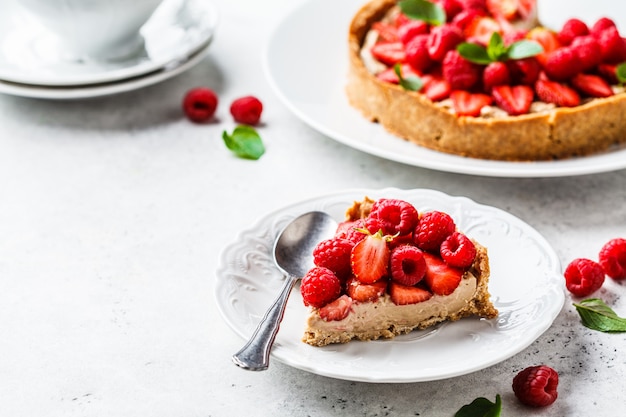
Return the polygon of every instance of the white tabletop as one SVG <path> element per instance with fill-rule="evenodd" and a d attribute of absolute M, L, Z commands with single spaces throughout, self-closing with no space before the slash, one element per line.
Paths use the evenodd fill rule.
<path fill-rule="evenodd" d="M 349 188 L 431 188 L 510 211 L 537 229 L 555 249 L 563 265 L 577 257 L 596 258 L 600 247 L 611 238 L 626 235 L 626 171 L 564 178 L 493 178 L 440 172 L 392 162 L 349 148 L 311 129 L 288 110 L 271 89 L 261 67 L 263 48 L 273 25 L 295 2 L 284 0 L 260 2 L 215 0 L 220 12 L 220 25 L 206 59 L 193 69 L 161 84 L 118 95 L 75 101 L 49 101 L 0 95 L 0 415 L 16 417 L 49 416 L 165 417 L 178 416 L 450 416 L 477 397 L 502 395 L 504 416 L 603 416 L 625 407 L 626 339 L 623 334 L 603 334 L 583 327 L 569 297 L 552 327 L 521 353 L 487 369 L 451 379 L 407 384 L 374 384 L 331 379 L 295 369 L 274 360 L 266 372 L 248 372 L 235 367 L 229 358 L 244 342 L 222 320 L 214 302 L 215 273 L 222 248 L 267 213 L 304 199 Z M 235 127 L 227 108 L 233 99 L 253 93 L 264 101 L 263 124 L 258 127 L 268 152 L 257 162 L 235 158 L 224 146 L 220 134 Z M 559 399 L 547 409 L 531 410 L 518 404 L 511 390 L 512 377 L 521 369 L 536 364 L 548 364 L 560 372 Z M 216 122 L 205 125 L 192 124 L 182 115 L 180 103 L 187 89 L 203 85 L 215 89 L 221 99 Z M 596 294 L 626 317 L 625 285 L 611 283 Z"/>

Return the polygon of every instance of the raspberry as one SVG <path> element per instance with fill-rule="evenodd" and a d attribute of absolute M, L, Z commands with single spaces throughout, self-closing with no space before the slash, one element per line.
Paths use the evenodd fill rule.
<path fill-rule="evenodd" d="M 520 372 L 514 377 L 512 385 L 513 390 L 517 398 L 524 404 L 535 407 L 543 407 L 552 404 L 557 398 L 558 373 L 550 367 L 545 365 L 539 365 L 526 368 Z"/>
<path fill-rule="evenodd" d="M 465 235 L 458 232 L 454 232 L 443 241 L 440 248 L 440 253 L 443 260 L 450 266 L 462 269 L 468 269 L 473 263 L 477 252 L 474 243 Z"/>
<path fill-rule="evenodd" d="M 412 232 L 417 224 L 419 219 L 418 213 L 414 206 L 405 201 L 396 199 L 378 199 L 372 206 L 369 216 L 372 219 L 376 219 L 379 221 L 384 233 L 390 235 L 396 235 L 394 234 L 404 235 Z"/>
<path fill-rule="evenodd" d="M 335 237 L 320 242 L 313 250 L 314 264 L 317 266 L 327 268 L 334 272 L 341 281 L 344 281 L 351 274 L 350 255 L 354 244 L 347 240 Z"/>
<path fill-rule="evenodd" d="M 300 288 L 303 299 L 305 305 L 320 308 L 338 298 L 341 293 L 341 283 L 335 274 L 329 269 L 322 267 L 314 267 L 303 277 Z"/>
<path fill-rule="evenodd" d="M 251 125 L 255 125 L 259 122 L 263 108 L 261 101 L 252 96 L 247 96 L 235 100 L 231 105 L 230 111 L 234 119 L 239 123 Z"/>
<path fill-rule="evenodd" d="M 612 278 L 618 280 L 626 279 L 626 239 L 621 238 L 617 238 L 611 240 L 604 245 L 600 251 L 599 256 L 599 262 L 607 275 Z"/>
<path fill-rule="evenodd" d="M 420 249 L 428 251 L 439 251 L 441 243 L 451 234 L 455 231 L 456 226 L 453 220 L 447 213 L 436 211 L 431 211 L 423 214 L 419 221 L 414 233 L 414 242 Z"/>
<path fill-rule="evenodd" d="M 183 110 L 188 119 L 194 122 L 199 123 L 206 122 L 212 118 L 215 113 L 218 103 L 218 98 L 214 91 L 208 88 L 198 87 L 187 92 L 184 98 L 182 105 Z"/>
<path fill-rule="evenodd" d="M 415 246 L 405 245 L 400 245 L 393 250 L 391 254 L 390 261 L 391 276 L 394 281 L 407 286 L 413 286 L 423 279 L 426 272 L 426 263 L 422 251 Z"/>
<path fill-rule="evenodd" d="M 574 295 L 578 297 L 586 297 L 600 288 L 604 282 L 605 274 L 601 265 L 594 261 L 582 258 L 576 258 L 567 267 L 564 274 L 567 289 Z"/>
<path fill-rule="evenodd" d="M 452 90 L 470 90 L 479 82 L 482 77 L 481 67 L 478 65 L 466 60 L 455 50 L 450 50 L 447 53 L 443 61 L 443 75 L 450 85 Z"/>

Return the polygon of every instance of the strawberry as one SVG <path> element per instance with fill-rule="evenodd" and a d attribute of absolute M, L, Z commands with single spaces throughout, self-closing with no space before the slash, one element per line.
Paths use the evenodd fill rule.
<path fill-rule="evenodd" d="M 338 321 L 342 320 L 348 316 L 351 310 L 352 303 L 352 299 L 345 294 L 333 301 L 325 305 L 319 309 L 319 313 L 321 318 L 326 321 Z"/>
<path fill-rule="evenodd" d="M 574 39 L 571 44 L 571 47 L 574 51 L 579 61 L 580 71 L 586 71 L 591 70 L 601 63 L 602 59 L 602 52 L 600 44 L 596 38 L 592 36 L 582 36 Z"/>
<path fill-rule="evenodd" d="M 619 33 L 616 27 L 609 27 L 596 36 L 600 46 L 602 58 L 602 62 L 618 64 L 622 62 L 626 61 L 626 43 Z"/>
<path fill-rule="evenodd" d="M 536 59 L 540 62 L 543 67 L 550 53 L 556 50 L 561 47 L 560 42 L 556 33 L 546 28 L 542 27 L 536 27 L 529 31 L 526 37 L 528 40 L 532 40 L 538 42 L 543 48 L 544 52 L 536 56 Z"/>
<path fill-rule="evenodd" d="M 394 67 L 390 67 L 376 75 L 377 78 L 382 81 L 394 84 L 399 84 L 399 79 Z M 420 74 L 414 70 L 412 66 L 408 64 L 401 64 L 401 73 L 404 78 L 415 77 L 420 77 Z"/>
<path fill-rule="evenodd" d="M 574 107 L 580 105 L 580 97 L 576 91 L 564 84 L 555 81 L 545 80 L 538 80 L 535 85 L 535 91 L 540 100 L 547 103 L 551 103 L 563 107 Z"/>
<path fill-rule="evenodd" d="M 374 301 L 376 300 L 385 293 L 387 286 L 387 280 L 380 280 L 370 284 L 366 284 L 359 282 L 354 276 L 346 282 L 346 292 L 355 302 L 363 302 Z"/>
<path fill-rule="evenodd" d="M 585 23 L 579 19 L 571 18 L 566 21 L 563 25 L 561 30 L 558 34 L 558 39 L 561 44 L 566 46 L 571 44 L 576 37 L 585 36 L 589 34 L 589 29 Z"/>
<path fill-rule="evenodd" d="M 464 10 L 478 10 L 483 12 L 486 13 L 486 0 L 458 0 L 461 6 Z"/>
<path fill-rule="evenodd" d="M 486 0 L 486 5 L 487 9 L 491 15 L 495 16 L 499 16 L 504 18 L 508 20 L 511 20 L 515 18 L 517 14 L 519 5 L 518 0 Z"/>
<path fill-rule="evenodd" d="M 511 77 L 509 69 L 507 65 L 503 62 L 496 61 L 491 63 L 486 66 L 483 72 L 483 87 L 485 92 L 491 92 L 494 86 L 503 85 L 509 85 L 511 82 Z"/>
<path fill-rule="evenodd" d="M 575 51 L 570 47 L 562 47 L 550 53 L 544 65 L 544 70 L 549 78 L 556 81 L 565 81 L 581 71 L 581 64 Z"/>
<path fill-rule="evenodd" d="M 493 88 L 492 95 L 497 105 L 504 110 L 510 115 L 519 115 L 528 113 L 534 97 L 534 92 L 531 87 L 524 85 L 513 86 L 501 85 Z"/>
<path fill-rule="evenodd" d="M 403 305 L 416 304 L 430 299 L 433 295 L 427 290 L 419 287 L 411 286 L 406 286 L 392 281 L 389 286 L 389 292 L 392 302 L 397 305 Z"/>
<path fill-rule="evenodd" d="M 439 5 L 445 12 L 448 23 L 459 13 L 463 11 L 463 7 L 461 3 L 457 0 L 435 0 L 434 3 Z"/>
<path fill-rule="evenodd" d="M 536 1 L 538 0 L 518 0 L 518 12 L 522 19 L 526 19 L 534 13 L 534 9 L 536 8 Z"/>
<path fill-rule="evenodd" d="M 616 25 L 614 21 L 609 18 L 605 17 L 601 17 L 603 18 L 598 19 L 590 29 L 590 33 L 595 36 L 599 35 L 600 34 L 605 30 L 611 28 L 616 28 Z"/>
<path fill-rule="evenodd" d="M 451 24 L 457 26 L 465 35 L 465 31 L 470 24 L 476 19 L 480 17 L 485 17 L 485 12 L 479 9 L 466 9 L 455 16 L 451 22 Z"/>
<path fill-rule="evenodd" d="M 614 94 L 609 84 L 604 79 L 599 76 L 590 74 L 583 74 L 581 73 L 574 76 L 571 80 L 572 85 L 580 92 L 588 96 L 597 98 L 602 97 L 608 97 Z"/>
<path fill-rule="evenodd" d="M 427 23 L 423 21 L 419 20 L 411 20 L 399 26 L 397 30 L 397 33 L 400 40 L 406 46 L 415 36 L 427 34 L 429 33 L 429 27 Z"/>
<path fill-rule="evenodd" d="M 470 90 L 482 79 L 482 67 L 463 58 L 457 50 L 450 50 L 446 55 L 443 62 L 442 69 L 444 78 L 449 82 L 452 90 Z"/>
<path fill-rule="evenodd" d="M 483 107 L 492 104 L 492 97 L 485 94 L 473 93 L 463 90 L 457 90 L 452 92 L 450 96 L 455 113 L 459 116 L 470 116 L 475 117 L 479 116 Z"/>
<path fill-rule="evenodd" d="M 613 64 L 600 64 L 597 68 L 599 75 L 601 76 L 611 84 L 617 84 L 618 80 L 616 70 L 617 72 L 617 65 Z"/>
<path fill-rule="evenodd" d="M 432 28 L 428 38 L 428 51 L 430 56 L 433 61 L 441 62 L 445 57 L 447 52 L 456 48 L 456 46 L 464 40 L 462 32 L 455 26 L 451 24 L 443 24 L 445 25 L 436 26 Z"/>
<path fill-rule="evenodd" d="M 424 84 L 422 92 L 426 97 L 435 102 L 448 98 L 452 90 L 450 84 L 442 77 L 438 75 L 430 74 L 426 74 L 421 77 Z"/>
<path fill-rule="evenodd" d="M 379 21 L 372 24 L 372 29 L 378 32 L 378 36 L 382 41 L 391 43 L 399 41 L 398 31 L 396 27 L 391 25 L 392 24 L 384 23 Z"/>
<path fill-rule="evenodd" d="M 506 63 L 510 71 L 511 79 L 513 84 L 534 85 L 538 78 L 541 71 L 541 66 L 538 60 L 534 57 L 524 58 L 525 59 L 510 60 Z"/>
<path fill-rule="evenodd" d="M 387 42 L 383 42 L 375 44 L 371 49 L 372 55 L 379 61 L 389 66 L 392 66 L 399 62 L 403 62 L 405 59 L 405 55 L 404 46 L 400 41 L 391 43 Z"/>
<path fill-rule="evenodd" d="M 459 285 L 464 274 L 463 270 L 449 266 L 440 257 L 428 253 L 424 253 L 424 258 L 426 262 L 426 273 L 424 279 L 427 285 L 434 294 L 441 295 L 450 295 Z"/>
<path fill-rule="evenodd" d="M 469 42 L 477 43 L 483 45 L 488 45 L 490 39 L 493 33 L 496 32 L 502 35 L 502 28 L 499 22 L 491 17 L 482 16 L 474 19 L 466 26 L 464 33 L 467 40 Z"/>
<path fill-rule="evenodd" d="M 434 62 L 430 55 L 428 47 L 429 35 L 424 34 L 422 35 L 417 35 L 405 45 L 406 63 L 410 65 L 410 67 L 419 72 L 424 72 L 433 66 Z M 406 74 L 402 76 L 406 79 Z"/>
<path fill-rule="evenodd" d="M 387 274 L 390 252 L 387 246 L 387 240 L 380 230 L 374 234 L 369 234 L 354 247 L 351 254 L 351 262 L 353 273 L 359 281 L 366 284 L 370 284 L 379 280 Z"/>

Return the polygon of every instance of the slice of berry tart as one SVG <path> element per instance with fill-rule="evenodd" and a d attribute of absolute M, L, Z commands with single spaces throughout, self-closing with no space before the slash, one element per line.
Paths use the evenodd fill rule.
<path fill-rule="evenodd" d="M 549 160 L 596 153 L 626 143 L 626 92 L 626 42 L 611 19 L 605 18 L 586 23 L 578 18 L 571 18 L 557 31 L 543 27 L 536 21 L 535 0 L 373 0 L 364 5 L 354 16 L 349 29 L 349 65 L 347 91 L 349 102 L 367 118 L 381 124 L 391 133 L 424 147 L 443 152 L 484 159 L 507 160 Z"/>
<path fill-rule="evenodd" d="M 311 308 L 307 323 L 303 341 L 314 346 L 323 346 L 334 343 L 346 343 L 353 339 L 368 340 L 387 338 L 432 326 L 443 321 L 454 321 L 467 316 L 494 318 L 498 313 L 491 302 L 488 290 L 489 266 L 487 249 L 457 230 L 454 220 L 447 213 L 436 211 L 419 213 L 411 203 L 397 199 L 381 199 L 374 201 L 366 197 L 363 201 L 354 203 L 347 211 L 345 221 L 340 224 L 334 237 L 319 243 L 313 251 L 315 266 L 302 279 L 300 289 L 305 305 Z"/>

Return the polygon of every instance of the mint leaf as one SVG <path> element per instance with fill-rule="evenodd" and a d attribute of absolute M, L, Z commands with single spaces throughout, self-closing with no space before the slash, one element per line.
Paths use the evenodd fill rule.
<path fill-rule="evenodd" d="M 463 406 L 453 417 L 500 417 L 502 405 L 500 395 L 497 393 L 495 404 L 483 397 L 477 398 L 471 403 Z"/>
<path fill-rule="evenodd" d="M 462 57 L 469 61 L 477 64 L 486 65 L 494 61 L 489 55 L 486 48 L 480 45 L 472 43 L 462 43 L 457 46 L 457 50 Z"/>
<path fill-rule="evenodd" d="M 232 151 L 238 156 L 242 158 L 257 160 L 264 154 L 265 149 L 261 138 L 254 128 L 242 125 L 235 128 L 232 134 L 229 135 L 227 131 L 223 132 L 222 137 L 227 148 Z"/>
<path fill-rule="evenodd" d="M 617 66 L 616 70 L 616 74 L 617 78 L 621 85 L 622 84 L 626 84 L 626 62 Z"/>
<path fill-rule="evenodd" d="M 418 20 L 421 20 L 432 25 L 440 25 L 446 22 L 447 17 L 445 11 L 441 6 L 426 0 L 403 0 L 398 3 L 401 10 L 407 17 Z"/>
<path fill-rule="evenodd" d="M 500 34 L 496 32 L 493 32 L 488 45 L 487 50 L 487 55 L 494 61 L 498 61 L 502 59 L 506 59 L 508 51 Z"/>
<path fill-rule="evenodd" d="M 401 65 L 398 62 L 394 67 L 394 71 L 399 79 L 399 85 L 406 90 L 411 91 L 418 91 L 423 88 L 423 84 L 422 80 L 418 77 L 412 76 L 405 78 L 402 75 Z"/>
<path fill-rule="evenodd" d="M 626 318 L 621 318 L 608 306 L 601 299 L 594 298 L 583 300 L 579 303 L 575 303 L 573 304 L 580 315 L 583 325 L 593 330 L 611 333 L 626 332 Z"/>
<path fill-rule="evenodd" d="M 509 59 L 517 60 L 527 58 L 538 55 L 544 52 L 543 48 L 538 42 L 529 40 L 523 40 L 512 43 L 508 49 L 508 55 L 507 53 Z"/>

